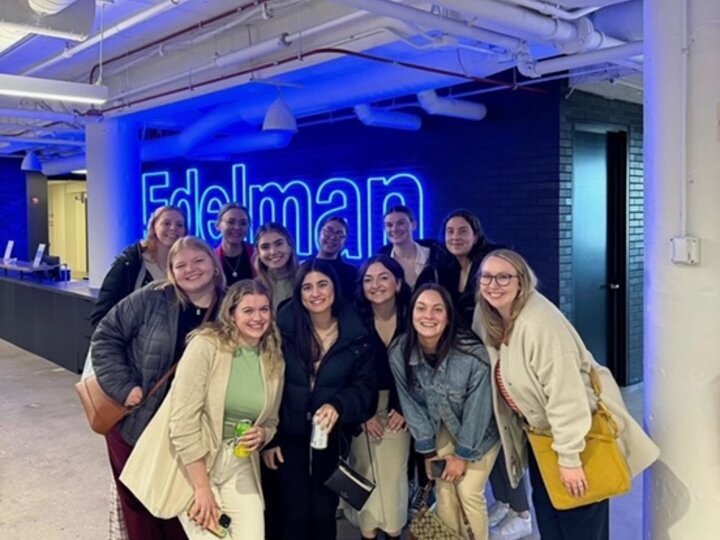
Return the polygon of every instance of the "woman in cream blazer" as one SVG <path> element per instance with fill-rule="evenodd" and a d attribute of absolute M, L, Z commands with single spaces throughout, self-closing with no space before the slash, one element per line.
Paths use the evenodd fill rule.
<path fill-rule="evenodd" d="M 529 467 L 535 508 L 541 537 L 545 540 L 601 540 L 607 538 L 608 500 L 568 510 L 557 510 L 552 506 L 523 429 L 523 420 L 538 430 L 553 434 L 553 449 L 557 452 L 562 483 L 573 496 L 583 496 L 588 487 L 580 458 L 597 402 L 590 380 L 590 370 L 596 370 L 602 385 L 602 398 L 622 429 L 619 441 L 633 477 L 658 459 L 659 450 L 627 411 L 616 383 L 607 369 L 596 363 L 573 327 L 556 307 L 536 290 L 536 278 L 524 259 L 512 250 L 500 249 L 489 253 L 483 261 L 479 275 L 479 290 L 473 328 L 483 339 L 490 355 L 493 373 L 493 395 L 495 412 L 503 446 L 508 474 L 512 484 L 517 486 L 525 469 Z"/>
<path fill-rule="evenodd" d="M 273 320 L 270 292 L 258 280 L 242 280 L 231 287 L 221 306 L 217 322 L 202 328 L 192 337 L 181 360 L 169 395 L 139 440 L 121 475 L 121 480 L 156 518 L 179 517 L 190 540 L 213 538 L 208 529 L 218 529 L 221 513 L 231 518 L 227 539 L 262 540 L 264 536 L 262 513 L 263 503 L 260 479 L 259 451 L 275 434 L 284 377 L 284 369 L 279 334 Z M 253 421 L 253 427 L 240 438 L 233 437 L 235 424 L 244 417 Z M 236 457 L 235 450 L 240 444 L 250 457 Z"/>

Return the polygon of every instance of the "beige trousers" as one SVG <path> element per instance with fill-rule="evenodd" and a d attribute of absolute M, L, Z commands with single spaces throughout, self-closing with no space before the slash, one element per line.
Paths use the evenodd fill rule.
<path fill-rule="evenodd" d="M 221 512 L 227 514 L 232 520 L 226 536 L 226 540 L 264 540 L 263 504 L 257 483 L 254 477 L 250 459 L 237 458 L 233 452 L 233 445 L 225 443 L 222 448 L 210 473 L 211 487 L 221 508 Z M 209 532 L 201 528 L 184 513 L 178 516 L 189 540 L 212 540 L 218 538 Z"/>
<path fill-rule="evenodd" d="M 468 518 L 472 530 L 477 540 L 487 540 L 489 535 L 487 508 L 485 489 L 487 482 L 500 448 L 500 442 L 477 461 L 468 463 L 464 476 L 460 481 L 455 483 L 456 489 L 451 482 L 436 480 L 437 514 L 444 523 L 467 538 L 467 534 L 460 509 L 460 503 Z M 455 446 L 454 441 L 445 426 L 441 425 L 437 440 L 438 456 L 442 457 L 449 454 L 453 454 Z"/>

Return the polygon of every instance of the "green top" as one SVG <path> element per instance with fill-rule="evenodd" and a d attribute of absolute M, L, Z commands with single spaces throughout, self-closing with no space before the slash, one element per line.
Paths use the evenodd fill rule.
<path fill-rule="evenodd" d="M 247 419 L 255 422 L 263 409 L 265 401 L 265 388 L 261 368 L 259 352 L 257 348 L 241 347 L 234 353 L 225 402 L 223 432 L 223 439 L 233 438 L 235 434 L 235 426 L 240 420 Z"/>

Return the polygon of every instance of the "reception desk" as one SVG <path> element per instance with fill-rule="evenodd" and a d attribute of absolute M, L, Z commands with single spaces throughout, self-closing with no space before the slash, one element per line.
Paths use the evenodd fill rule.
<path fill-rule="evenodd" d="M 0 338 L 10 342 L 28 351 L 43 357 L 75 373 L 80 373 L 83 367 L 93 328 L 89 321 L 89 316 L 94 306 L 96 294 L 89 287 L 87 283 L 82 281 L 58 282 L 28 278 L 23 279 L 10 275 L 0 277 Z"/>

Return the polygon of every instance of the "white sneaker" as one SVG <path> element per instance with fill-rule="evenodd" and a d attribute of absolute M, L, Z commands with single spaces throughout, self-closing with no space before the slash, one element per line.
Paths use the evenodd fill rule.
<path fill-rule="evenodd" d="M 498 525 L 498 538 L 505 540 L 518 540 L 530 535 L 532 532 L 532 520 L 531 516 L 524 518 L 514 511 L 510 511 L 502 522 Z"/>
<path fill-rule="evenodd" d="M 488 523 L 489 527 L 495 527 L 505 518 L 509 511 L 509 504 L 497 501 L 489 510 L 488 513 Z"/>

